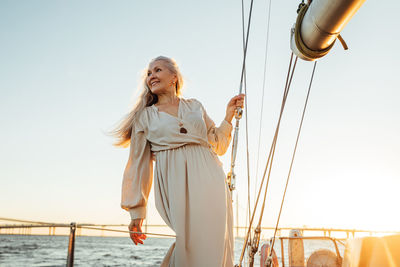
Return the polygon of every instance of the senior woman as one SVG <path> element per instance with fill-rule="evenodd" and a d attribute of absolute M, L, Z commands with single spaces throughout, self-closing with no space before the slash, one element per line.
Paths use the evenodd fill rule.
<path fill-rule="evenodd" d="M 225 118 L 218 127 L 212 121 L 199 101 L 195 99 L 185 99 L 181 97 L 182 77 L 176 62 L 170 58 L 161 56 L 152 60 L 149 64 L 146 75 L 143 79 L 143 89 L 136 105 L 116 129 L 115 134 L 119 139 L 116 145 L 123 146 L 130 146 L 130 153 L 123 177 L 121 206 L 130 213 L 131 219 L 129 230 L 140 233 L 142 224 L 146 214 L 146 207 L 154 175 L 154 189 L 156 208 L 167 225 L 176 232 L 176 240 L 167 253 L 161 266 L 207 266 L 212 267 L 233 266 L 233 219 L 231 197 L 225 178 L 225 174 L 217 155 L 222 155 L 227 151 L 231 138 L 232 127 L 231 122 L 237 107 L 243 107 L 244 95 L 238 95 L 232 98 L 227 105 Z M 136 245 L 147 237 L 143 234 L 130 233 L 130 237 Z M 155 161 L 155 169 L 153 173 L 153 161 Z"/>

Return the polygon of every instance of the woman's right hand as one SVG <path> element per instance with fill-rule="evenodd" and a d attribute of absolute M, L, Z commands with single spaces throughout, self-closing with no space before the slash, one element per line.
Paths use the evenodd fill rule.
<path fill-rule="evenodd" d="M 135 219 L 131 220 L 131 222 L 128 227 L 129 231 L 135 232 L 139 232 L 137 233 L 130 233 L 130 237 L 135 244 L 136 246 L 138 243 L 143 244 L 143 241 L 141 241 L 146 239 L 146 235 L 142 233 L 142 231 L 141 227 L 143 223 L 143 219 L 139 218 L 140 219 Z"/>

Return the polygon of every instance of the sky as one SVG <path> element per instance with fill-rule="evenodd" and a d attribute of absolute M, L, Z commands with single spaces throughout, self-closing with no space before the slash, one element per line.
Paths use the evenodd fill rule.
<path fill-rule="evenodd" d="M 72 221 L 104 224 L 129 223 L 129 214 L 120 208 L 121 182 L 129 151 L 112 146 L 114 140 L 107 134 L 134 104 L 141 73 L 151 59 L 163 55 L 175 58 L 185 78 L 184 98 L 198 98 L 218 125 L 222 121 L 228 100 L 238 93 L 242 60 L 241 1 L 216 1 L 27 1 L 1 0 L 0 5 L 0 145 L 0 217 L 67 223 Z M 318 62 L 306 115 L 291 176 L 280 225 L 291 227 L 301 226 L 391 230 L 399 230 L 400 216 L 397 211 L 400 200 L 400 154 L 399 55 L 400 39 L 394 30 L 400 27 L 397 11 L 400 7 L 399 1 L 390 0 L 384 4 L 368 0 L 341 33 L 350 48 L 345 52 L 338 42 L 329 54 Z M 290 29 L 296 18 L 297 1 L 272 1 L 268 47 L 266 43 L 268 1 L 255 1 L 249 41 L 247 63 L 247 96 L 251 189 L 253 202 L 256 177 L 260 181 L 277 119 L 290 55 Z M 313 64 L 299 60 L 282 122 L 263 221 L 264 226 L 275 225 Z M 245 225 L 247 190 L 245 118 L 241 120 L 237 166 L 237 186 L 234 205 L 236 215 L 236 194 L 239 201 L 239 225 Z M 149 204 L 148 224 L 163 223 L 156 211 L 152 193 Z M 230 150 L 221 158 L 225 172 L 229 170 Z M 265 94 L 262 99 L 265 54 L 267 50 Z M 258 135 L 261 113 L 263 117 L 260 144 Z M 248 15 L 249 1 L 244 3 Z M 261 112 L 261 100 L 265 109 Z"/>

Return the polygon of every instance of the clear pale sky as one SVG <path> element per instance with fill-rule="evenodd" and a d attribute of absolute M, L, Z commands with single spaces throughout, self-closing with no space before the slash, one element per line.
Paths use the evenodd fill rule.
<path fill-rule="evenodd" d="M 160 54 L 176 58 L 185 79 L 184 97 L 199 99 L 217 124 L 222 120 L 228 99 L 238 93 L 242 58 L 241 1 L 27 1 L 1 0 L 0 5 L 0 143 L 0 216 L 25 219 L 58 222 L 129 223 L 129 214 L 119 207 L 122 176 L 128 156 L 128 149 L 113 148 L 111 138 L 105 135 L 132 106 L 140 74 L 150 60 Z M 326 57 L 319 61 L 281 220 L 281 226 L 345 227 L 350 228 L 399 229 L 400 147 L 399 37 L 396 31 L 400 26 L 398 15 L 400 3 L 394 0 L 386 1 L 384 5 L 377 1 L 367 0 L 342 33 L 350 49 L 345 52 L 338 43 Z M 273 1 L 268 56 L 259 170 L 263 169 L 277 118 L 290 54 L 289 42 L 290 28 L 295 21 L 298 1 Z M 272 173 L 263 225 L 270 226 L 275 223 L 313 63 L 299 61 L 284 116 Z M 247 66 L 248 80 L 248 104 L 252 198 L 254 194 L 266 34 L 267 1 L 254 1 L 255 8 L 250 35 Z M 245 119 L 241 125 L 237 165 L 240 224 L 244 224 L 246 201 Z M 151 195 L 149 206 L 149 223 L 161 224 Z M 230 154 L 230 150 L 222 158 L 225 170 L 229 170 Z M 246 0 L 246 15 L 249 6 Z"/>

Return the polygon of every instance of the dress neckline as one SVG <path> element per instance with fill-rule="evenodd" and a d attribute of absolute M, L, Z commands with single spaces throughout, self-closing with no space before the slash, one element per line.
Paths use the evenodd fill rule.
<path fill-rule="evenodd" d="M 178 105 L 177 116 L 171 114 L 164 111 L 159 111 L 158 107 L 153 104 L 152 106 L 153 106 L 158 113 L 163 113 L 169 116 L 178 120 L 180 120 L 180 109 L 182 98 L 178 98 L 179 100 Z"/>

